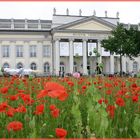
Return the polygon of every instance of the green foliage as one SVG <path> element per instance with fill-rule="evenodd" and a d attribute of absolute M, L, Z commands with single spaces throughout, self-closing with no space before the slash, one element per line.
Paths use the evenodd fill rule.
<path fill-rule="evenodd" d="M 105 48 L 105 50 L 112 52 L 110 53 L 115 53 L 123 56 L 125 55 L 131 58 L 131 57 L 136 56 L 140 53 L 140 51 L 136 51 L 136 50 L 138 43 L 136 42 L 138 37 L 137 38 L 138 34 L 138 33 L 137 29 L 130 28 L 129 30 L 125 29 L 122 24 L 118 24 L 118 25 L 115 30 L 112 31 L 112 35 L 107 39 L 101 41 L 101 46 Z"/>
<path fill-rule="evenodd" d="M 140 117 L 138 116 L 136 116 L 134 120 L 133 127 L 134 132 L 136 133 L 138 139 L 140 136 Z"/>
<path fill-rule="evenodd" d="M 137 57 L 140 53 L 140 34 L 138 30 L 131 27 L 129 30 L 125 29 L 122 24 L 118 24 L 118 25 L 115 30 L 112 31 L 112 35 L 107 38 L 109 39 L 105 39 L 101 41 L 101 46 L 105 48 L 106 51 L 110 51 L 111 54 L 115 53 L 120 55 L 120 71 L 122 74 L 122 56 L 127 56 L 131 59 L 133 59 L 133 57 Z"/>

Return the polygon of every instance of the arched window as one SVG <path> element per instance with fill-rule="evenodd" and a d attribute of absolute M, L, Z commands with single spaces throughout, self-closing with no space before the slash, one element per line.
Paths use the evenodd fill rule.
<path fill-rule="evenodd" d="M 50 71 L 50 66 L 48 62 L 44 63 L 44 72 L 45 72 L 49 73 Z"/>
<path fill-rule="evenodd" d="M 135 60 L 135 62 L 133 62 L 133 71 L 136 72 L 138 71 L 138 64 Z"/>
<path fill-rule="evenodd" d="M 36 63 L 31 63 L 31 69 L 33 70 L 37 70 L 37 66 Z"/>
<path fill-rule="evenodd" d="M 18 68 L 16 69 L 23 68 L 23 64 L 19 62 L 16 67 Z"/>
<path fill-rule="evenodd" d="M 3 68 L 9 68 L 10 67 L 8 63 L 4 63 L 3 66 Z"/>
<path fill-rule="evenodd" d="M 63 62 L 60 62 L 60 71 L 62 72 L 63 71 L 64 73 L 65 69 L 65 66 Z"/>

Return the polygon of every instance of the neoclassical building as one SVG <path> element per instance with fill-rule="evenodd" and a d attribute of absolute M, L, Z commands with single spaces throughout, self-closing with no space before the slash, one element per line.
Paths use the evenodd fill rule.
<path fill-rule="evenodd" d="M 101 46 L 101 41 L 111 35 L 111 31 L 116 28 L 117 24 L 119 21 L 119 13 L 116 14 L 116 17 L 112 18 L 107 16 L 107 10 L 104 17 L 97 17 L 95 10 L 92 16 L 82 16 L 82 12 L 83 11 L 79 10 L 79 15 L 70 15 L 68 8 L 65 15 L 57 15 L 55 8 L 52 19 L 53 20 L 40 20 L 18 19 L 0 19 L 0 66 L 13 68 L 17 68 L 21 66 L 27 69 L 30 68 L 34 70 L 37 70 L 41 73 L 53 74 L 58 75 L 60 71 L 64 71 L 66 73 L 72 73 L 78 71 L 86 75 L 90 73 L 94 73 L 96 65 L 96 62 L 103 63 L 103 72 L 106 74 L 114 74 L 115 72 L 119 72 L 119 56 L 114 54 L 110 54 L 110 52 L 106 52 Z M 123 72 L 138 72 L 140 69 L 140 56 L 133 61 L 126 57 L 123 57 Z M 97 58 L 93 51 L 95 47 L 101 55 Z M 130 24 L 124 24 L 125 28 L 130 28 Z M 138 27 L 139 29 L 139 25 L 132 25 Z"/>

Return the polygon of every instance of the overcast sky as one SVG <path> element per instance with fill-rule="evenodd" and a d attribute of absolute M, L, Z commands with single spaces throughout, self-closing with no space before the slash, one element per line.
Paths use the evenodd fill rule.
<path fill-rule="evenodd" d="M 108 13 L 108 17 L 116 17 L 116 13 L 117 11 L 119 12 L 120 22 L 127 23 L 131 23 L 135 24 L 140 23 L 140 2 L 0 2 L 0 18 L 13 18 L 18 19 L 16 18 L 25 19 L 23 18 L 32 19 L 52 19 L 53 9 L 55 6 L 56 10 L 56 14 L 66 14 L 66 9 L 69 8 L 69 11 L 71 15 L 78 15 L 79 13 L 79 9 L 83 10 L 82 11 L 82 15 L 84 16 L 88 16 L 92 15 L 94 10 L 96 11 L 96 16 L 101 16 L 102 18 L 105 14 L 104 13 L 106 9 Z"/>

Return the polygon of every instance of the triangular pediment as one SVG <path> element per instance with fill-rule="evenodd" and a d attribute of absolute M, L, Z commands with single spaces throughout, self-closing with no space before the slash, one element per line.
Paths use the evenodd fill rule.
<path fill-rule="evenodd" d="M 106 21 L 94 16 L 90 16 L 92 17 L 87 17 L 83 19 L 78 20 L 64 25 L 62 25 L 56 28 L 58 30 L 80 30 L 84 31 L 82 30 L 93 31 L 111 31 L 117 26 L 113 24 L 107 21 Z"/>
<path fill-rule="evenodd" d="M 75 25 L 72 26 L 65 29 L 81 30 L 91 30 L 106 31 L 111 31 L 112 29 L 112 28 L 98 22 L 93 20 L 89 21 Z"/>

